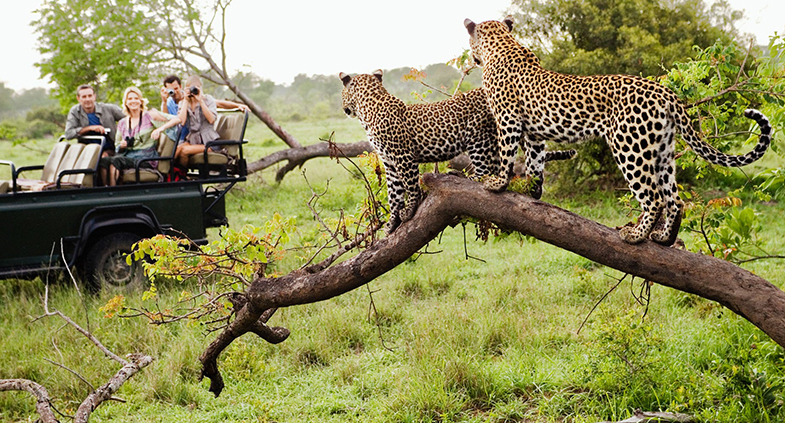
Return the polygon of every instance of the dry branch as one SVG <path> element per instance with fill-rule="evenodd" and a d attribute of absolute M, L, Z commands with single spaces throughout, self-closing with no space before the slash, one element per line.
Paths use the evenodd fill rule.
<path fill-rule="evenodd" d="M 218 395 L 224 387 L 217 366 L 218 355 L 236 338 L 248 332 L 257 332 L 264 310 L 326 300 L 358 288 L 397 266 L 426 245 L 448 226 L 456 224 L 458 218 L 468 216 L 491 222 L 506 229 L 529 235 L 607 266 L 638 277 L 718 302 L 756 325 L 780 345 L 785 346 L 785 293 L 767 281 L 737 266 L 722 260 L 648 242 L 637 245 L 630 245 L 622 241 L 617 231 L 552 205 L 512 192 L 498 194 L 485 191 L 480 184 L 452 175 L 424 174 L 423 179 L 428 194 L 413 219 L 403 224 L 392 234 L 376 242 L 354 257 L 328 268 L 313 272 L 300 270 L 276 279 L 257 278 L 244 293 L 247 301 L 237 312 L 237 317 L 208 347 L 200 358 L 203 365 L 202 376 L 211 379 L 210 391 Z"/>
<path fill-rule="evenodd" d="M 36 409 L 42 423 L 52 423 L 57 422 L 51 407 L 50 398 L 46 389 L 41 385 L 32 381 L 24 379 L 6 379 L 0 381 L 0 392 L 5 391 L 24 391 L 28 392 L 36 398 Z"/>
<path fill-rule="evenodd" d="M 73 419 L 74 423 L 87 423 L 92 412 L 105 401 L 113 399 L 113 394 L 118 391 L 124 383 L 143 368 L 149 365 L 154 359 L 150 356 L 138 353 L 130 354 L 124 359 L 115 354 L 107 348 L 88 330 L 83 328 L 72 319 L 58 310 L 49 310 L 49 287 L 47 283 L 43 300 L 44 314 L 34 319 L 36 321 L 45 317 L 58 317 L 65 321 L 66 325 L 70 326 L 83 335 L 108 357 L 124 366 L 105 384 L 96 389 L 92 389 L 88 396 L 80 405 Z M 0 392 L 13 390 L 26 391 L 32 394 L 37 399 L 36 410 L 42 423 L 58 423 L 52 409 L 51 399 L 46 389 L 38 383 L 25 379 L 0 379 Z M 92 388 L 91 384 L 72 370 L 59 364 L 53 363 L 76 375 Z M 262 333 L 256 330 L 254 332 L 265 339 Z"/>
<path fill-rule="evenodd" d="M 330 142 L 322 142 L 304 147 L 285 149 L 269 155 L 259 160 L 249 163 L 247 168 L 249 173 L 260 171 L 282 161 L 288 161 L 285 165 L 276 172 L 276 181 L 281 181 L 288 172 L 302 165 L 308 160 L 319 157 L 329 157 L 334 156 L 334 152 L 330 147 Z M 370 143 L 366 141 L 344 144 L 334 144 L 340 148 L 342 157 L 356 157 L 363 153 L 374 151 Z"/>

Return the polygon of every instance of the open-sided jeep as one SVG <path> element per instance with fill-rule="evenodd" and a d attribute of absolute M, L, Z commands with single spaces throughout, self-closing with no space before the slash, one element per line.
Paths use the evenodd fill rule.
<path fill-rule="evenodd" d="M 9 166 L 11 178 L 0 183 L 0 279 L 33 277 L 48 272 L 75 268 L 93 290 L 108 287 L 121 288 L 141 283 L 143 276 L 139 262 L 128 266 L 124 257 L 138 240 L 160 234 L 188 237 L 197 244 L 207 243 L 206 228 L 226 225 L 225 198 L 231 187 L 246 179 L 246 164 L 243 154 L 244 135 L 248 114 L 240 111 L 220 111 L 215 126 L 221 139 L 206 144 L 204 153 L 191 158 L 187 176 L 178 181 L 172 164 L 176 143 L 162 133 L 159 143 L 156 169 L 140 166 L 123 174 L 123 184 L 112 187 L 96 185 L 101 144 L 61 141 L 57 142 L 44 165 L 17 168 L 11 161 L 0 161 L 0 166 Z M 213 145 L 221 146 L 220 152 L 213 151 Z"/>

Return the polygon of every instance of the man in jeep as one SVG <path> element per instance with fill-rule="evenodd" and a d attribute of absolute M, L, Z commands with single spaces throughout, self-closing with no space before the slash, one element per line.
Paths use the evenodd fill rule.
<path fill-rule="evenodd" d="M 68 113 L 65 131 L 66 140 L 89 135 L 96 135 L 104 137 L 105 141 L 102 156 L 112 155 L 115 150 L 114 139 L 116 132 L 116 123 L 125 116 L 120 107 L 116 105 L 96 102 L 95 92 L 91 85 L 82 85 L 77 88 L 77 104 L 72 107 Z"/>

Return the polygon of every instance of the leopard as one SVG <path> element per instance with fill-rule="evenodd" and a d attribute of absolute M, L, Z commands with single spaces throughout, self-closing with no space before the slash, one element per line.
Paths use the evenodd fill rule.
<path fill-rule="evenodd" d="M 339 77 L 343 83 L 342 96 L 343 111 L 348 117 L 358 119 L 365 130 L 371 144 L 380 158 L 385 170 L 390 214 L 385 230 L 388 235 L 413 216 L 422 198 L 422 192 L 419 185 L 419 164 L 449 161 L 465 151 L 469 157 L 474 171 L 470 178 L 481 183 L 484 178 L 499 173 L 500 160 L 495 122 L 490 112 L 484 91 L 478 88 L 464 92 L 459 92 L 445 100 L 429 103 L 408 104 L 388 92 L 383 84 L 383 70 L 377 70 L 369 74 L 359 74 L 354 76 L 341 72 Z M 575 154 L 575 150 L 547 151 L 543 156 L 544 161 L 571 159 Z"/>
<path fill-rule="evenodd" d="M 666 246 L 674 245 L 680 227 L 684 205 L 679 197 L 675 174 L 675 136 L 677 132 L 695 153 L 712 164 L 728 167 L 741 167 L 759 160 L 769 148 L 772 129 L 766 116 L 756 109 L 746 109 L 743 115 L 757 123 L 760 132 L 757 143 L 751 152 L 741 155 L 729 155 L 721 152 L 704 141 L 692 124 L 686 108 L 674 92 L 656 81 L 637 76 L 621 75 L 596 75 L 582 76 L 560 73 L 543 68 L 534 52 L 520 43 L 512 34 L 513 19 L 509 16 L 502 21 L 487 21 L 477 24 L 466 18 L 464 25 L 469 34 L 470 51 L 475 63 L 482 68 L 482 79 L 489 105 L 497 125 L 501 165 L 500 174 L 493 176 L 486 186 L 495 191 L 505 191 L 511 176 L 514 152 L 521 142 L 527 144 L 526 173 L 536 177 L 542 174 L 544 141 L 577 142 L 592 138 L 603 138 L 609 146 L 615 161 L 642 210 L 638 219 L 620 228 L 619 235 L 626 243 L 637 244 L 647 239 Z"/>

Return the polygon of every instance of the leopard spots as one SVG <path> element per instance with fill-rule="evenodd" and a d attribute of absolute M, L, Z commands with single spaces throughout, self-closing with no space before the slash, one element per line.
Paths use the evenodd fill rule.
<path fill-rule="evenodd" d="M 386 230 L 390 233 L 413 216 L 421 198 L 418 164 L 447 161 L 466 151 L 472 163 L 475 173 L 472 179 L 481 180 L 487 185 L 493 183 L 493 179 L 487 180 L 489 176 L 499 173 L 499 144 L 496 138 L 496 124 L 488 106 L 484 90 L 478 89 L 456 94 L 453 98 L 434 103 L 408 105 L 387 92 L 382 83 L 382 71 L 378 70 L 371 74 L 363 74 L 352 77 L 341 72 L 340 77 L 344 85 L 342 92 L 342 106 L 347 116 L 357 118 L 366 130 L 369 140 L 382 160 L 386 172 L 390 215 Z M 569 159 L 575 154 L 574 150 L 559 152 L 542 152 L 545 161 Z"/>
<path fill-rule="evenodd" d="M 670 245 L 675 241 L 681 220 L 682 203 L 679 198 L 675 179 L 674 138 L 677 131 L 697 154 L 714 164 L 730 167 L 744 166 L 761 158 L 770 144 L 771 128 L 767 118 L 757 110 L 747 109 L 744 115 L 759 124 L 761 135 L 754 150 L 744 155 L 733 156 L 722 153 L 703 141 L 691 126 L 689 116 L 674 93 L 658 83 L 639 77 L 623 75 L 577 76 L 557 73 L 542 68 L 532 51 L 518 43 L 511 34 L 512 18 L 507 18 L 503 22 L 489 21 L 477 24 L 468 19 L 463 22 L 470 35 L 470 45 L 475 62 L 483 66 L 483 82 L 490 108 L 497 124 L 501 167 L 494 189 L 504 189 L 510 180 L 515 152 L 520 142 L 526 144 L 527 155 L 526 174 L 541 178 L 544 156 L 540 147 L 544 141 L 573 142 L 599 136 L 607 140 L 617 164 L 644 211 L 636 225 L 623 227 L 619 235 L 628 243 L 637 243 L 649 238 L 658 243 Z"/>

